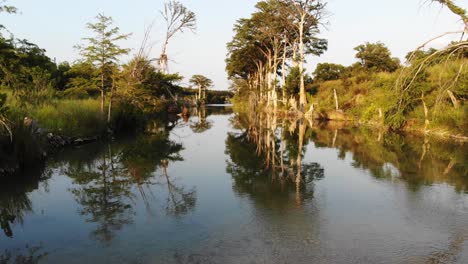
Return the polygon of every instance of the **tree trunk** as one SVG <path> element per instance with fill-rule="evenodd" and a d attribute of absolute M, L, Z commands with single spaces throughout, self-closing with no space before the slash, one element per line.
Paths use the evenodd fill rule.
<path fill-rule="evenodd" d="M 295 42 L 293 45 L 293 49 L 292 62 L 292 67 L 296 67 L 298 66 L 297 59 L 297 47 L 298 49 L 297 44 L 299 44 Z"/>
<path fill-rule="evenodd" d="M 273 66 L 272 70 L 273 80 L 270 80 L 273 82 L 272 87 L 272 96 L 273 104 L 275 112 L 276 112 L 278 103 L 278 97 L 276 89 L 277 73 L 278 63 L 279 65 L 278 58 L 278 53 L 276 48 L 274 54 Z"/>
<path fill-rule="evenodd" d="M 424 131 L 426 134 L 427 130 L 427 129 L 430 123 L 428 116 L 429 112 L 428 108 L 424 100 L 424 93 L 421 98 L 424 110 L 425 118 L 425 124 Z"/>
<path fill-rule="evenodd" d="M 110 93 L 110 99 L 109 103 L 108 112 L 107 123 L 109 124 L 111 121 L 112 103 L 114 93 L 115 85 L 114 77 L 112 80 L 112 85 Z"/>
<path fill-rule="evenodd" d="M 159 63 L 160 71 L 165 74 L 169 73 L 168 72 L 167 66 L 168 58 L 166 53 L 168 42 L 168 37 L 166 37 L 166 39 L 163 45 L 162 52 L 159 59 Z"/>
<path fill-rule="evenodd" d="M 296 161 L 297 168 L 296 183 L 299 184 L 301 183 L 302 179 L 301 171 L 302 167 L 302 155 L 304 140 L 306 129 L 306 125 L 303 119 L 302 118 L 299 122 L 299 133 L 298 138 L 299 136 L 298 145 L 298 150 L 297 163 Z"/>
<path fill-rule="evenodd" d="M 270 106 L 272 101 L 272 80 L 271 73 L 273 69 L 273 64 L 271 52 L 269 52 L 268 59 L 268 67 L 266 70 L 266 77 L 268 89 L 267 96 L 267 106 Z"/>
<path fill-rule="evenodd" d="M 285 44 L 284 46 L 282 62 L 282 100 L 283 104 L 286 104 L 286 93 L 285 89 L 286 81 L 286 68 L 285 70 L 286 65 L 286 61 L 287 45 Z"/>
<path fill-rule="evenodd" d="M 202 94 L 202 88 L 200 84 L 199 86 L 198 96 L 197 100 L 200 102 L 201 102 Z"/>
<path fill-rule="evenodd" d="M 334 95 L 336 110 L 337 112 L 339 109 L 339 103 L 337 93 L 335 88 L 334 90 Z"/>
<path fill-rule="evenodd" d="M 203 88 L 202 93 L 202 98 L 203 104 L 206 104 L 207 97 L 206 94 L 206 88 Z"/>
<path fill-rule="evenodd" d="M 332 143 L 332 148 L 335 148 L 336 143 L 338 135 L 338 129 L 335 129 L 335 131 Z"/>
<path fill-rule="evenodd" d="M 301 15 L 301 19 L 299 27 L 299 54 L 300 58 L 299 59 L 300 81 L 300 110 L 303 111 L 304 107 L 307 103 L 307 100 L 305 90 L 304 69 L 304 60 L 305 56 L 304 52 L 304 32 L 305 14 Z"/>
<path fill-rule="evenodd" d="M 104 88 L 105 90 L 104 79 L 104 73 L 102 73 L 101 76 L 101 114 L 104 115 L 104 111 L 105 97 L 105 92 Z"/>

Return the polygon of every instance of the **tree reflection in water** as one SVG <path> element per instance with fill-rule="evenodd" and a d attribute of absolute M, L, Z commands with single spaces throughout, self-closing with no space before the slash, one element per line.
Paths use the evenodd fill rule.
<path fill-rule="evenodd" d="M 317 163 L 304 163 L 303 159 L 310 134 L 306 122 L 302 120 L 292 120 L 287 127 L 285 120 L 279 126 L 277 116 L 263 113 L 246 115 L 237 115 L 231 120 L 235 127 L 242 129 L 241 133 L 230 133 L 226 141 L 226 153 L 231 158 L 227 163 L 227 172 L 231 174 L 235 181 L 235 188 L 238 192 L 255 194 L 258 198 L 260 192 L 269 197 L 278 197 L 282 192 L 287 197 L 292 189 L 294 194 L 294 201 L 299 207 L 304 200 L 312 199 L 314 191 L 314 181 L 324 178 L 324 169 Z"/>
<path fill-rule="evenodd" d="M 468 192 L 468 165 L 466 161 L 466 143 L 440 141 L 435 139 L 392 133 L 385 133 L 367 128 L 357 127 L 348 124 L 328 122 L 312 127 L 312 140 L 318 148 L 334 148 L 338 150 L 338 157 L 344 159 L 349 152 L 352 157 L 354 167 L 368 170 L 374 178 L 385 180 L 400 180 L 406 183 L 411 190 L 416 191 L 425 186 L 440 183 L 446 183 L 454 187 L 457 192 Z"/>
<path fill-rule="evenodd" d="M 207 118 L 207 111 L 206 106 L 201 106 L 195 109 L 195 115 L 197 116 L 197 120 L 191 122 L 190 127 L 194 133 L 202 133 L 212 128 L 212 122 L 208 121 Z"/>
<path fill-rule="evenodd" d="M 0 264 L 33 264 L 40 263 L 43 259 L 47 257 L 48 253 L 42 252 L 42 246 L 37 246 L 31 247 L 27 246 L 22 252 L 16 251 L 12 252 L 7 250 L 3 252 L 0 252 Z"/>
<path fill-rule="evenodd" d="M 168 195 L 166 208 L 166 212 L 171 215 L 176 216 L 180 216 L 184 215 L 194 208 L 196 204 L 196 192 L 194 189 L 187 191 L 184 187 L 175 185 L 171 180 L 169 174 L 168 176 L 167 169 L 169 164 L 169 160 L 164 160 L 162 165 L 163 169 L 163 175 L 166 180 L 167 187 L 168 191 Z"/>
<path fill-rule="evenodd" d="M 424 186 L 440 183 L 447 183 L 454 187 L 457 192 L 468 192 L 468 165 L 466 161 L 466 144 L 458 142 L 453 142 L 440 141 L 432 138 L 398 134 L 375 129 L 359 127 L 343 122 L 333 122 L 319 123 L 307 119 L 293 120 L 282 118 L 278 130 L 277 125 L 278 121 L 274 115 L 262 113 L 254 115 L 237 114 L 232 121 L 236 129 L 244 129 L 245 139 L 239 134 L 235 136 L 239 142 L 248 142 L 253 144 L 256 148 L 250 149 L 263 159 L 260 163 L 270 169 L 270 173 L 274 179 L 277 173 L 297 182 L 304 180 L 302 158 L 307 144 L 312 141 L 316 148 L 332 148 L 338 150 L 338 158 L 345 159 L 348 153 L 352 155 L 352 166 L 367 170 L 377 179 L 403 180 L 411 190 L 416 191 Z M 227 141 L 234 141 L 231 134 Z M 278 144 L 280 149 L 278 154 Z M 232 152 L 228 151 L 231 156 Z"/>
<path fill-rule="evenodd" d="M 32 213 L 32 202 L 28 194 L 38 189 L 40 183 L 47 184 L 46 180 L 50 178 L 51 174 L 49 170 L 45 171 L 40 168 L 36 168 L 36 170 L 26 173 L 26 175 L 19 176 L 16 178 L 3 178 L 0 184 L 0 226 L 5 236 L 12 238 L 14 235 L 12 228 L 13 225 L 18 224 L 22 224 L 24 218 L 27 214 Z"/>
<path fill-rule="evenodd" d="M 64 173 L 73 179 L 74 187 L 69 189 L 80 206 L 79 213 L 87 217 L 86 221 L 97 224 L 96 229 L 92 232 L 92 236 L 102 243 L 109 245 L 120 230 L 125 226 L 134 222 L 136 200 L 138 193 L 150 214 L 151 208 L 152 185 L 167 186 L 168 195 L 166 209 L 168 214 L 176 216 L 186 214 L 190 209 L 195 207 L 196 201 L 196 190 L 187 190 L 182 186 L 176 185 L 167 172 L 169 161 L 181 161 L 182 158 L 179 153 L 182 149 L 182 145 L 169 140 L 169 134 L 166 130 L 150 135 L 143 135 L 132 141 L 105 145 L 96 153 L 96 157 L 86 162 L 71 162 L 65 166 Z M 163 171 L 162 175 L 157 175 L 159 170 Z"/>
<path fill-rule="evenodd" d="M 78 212 L 83 216 L 87 216 L 86 222 L 97 223 L 96 230 L 92 232 L 92 236 L 104 243 L 108 243 L 115 237 L 115 232 L 121 229 L 123 225 L 132 223 L 132 205 L 131 207 L 132 194 L 130 190 L 131 183 L 125 175 L 119 173 L 113 166 L 113 157 L 103 152 L 102 157 L 86 167 L 70 168 L 65 173 L 74 180 L 74 184 L 79 186 L 70 190 L 81 207 Z"/>

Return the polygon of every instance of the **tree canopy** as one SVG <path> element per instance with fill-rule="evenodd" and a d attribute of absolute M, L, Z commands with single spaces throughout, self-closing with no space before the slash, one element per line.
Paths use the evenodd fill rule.
<path fill-rule="evenodd" d="M 315 80 L 317 81 L 321 81 L 338 80 L 342 75 L 345 72 L 346 68 L 345 66 L 339 64 L 329 63 L 319 63 L 316 68 L 313 74 Z"/>
<path fill-rule="evenodd" d="M 367 42 L 354 48 L 356 52 L 356 58 L 360 60 L 360 63 L 363 68 L 372 71 L 381 71 L 392 72 L 398 69 L 400 63 L 399 59 L 391 57 L 391 52 L 382 42 L 372 43 Z"/>
<path fill-rule="evenodd" d="M 87 46 L 79 45 L 77 47 L 80 51 L 81 54 L 86 61 L 94 65 L 98 71 L 100 76 L 100 83 L 99 87 L 101 91 L 101 112 L 104 113 L 104 103 L 106 90 L 108 90 L 112 81 L 113 69 L 118 65 L 119 57 L 129 52 L 129 49 L 121 48 L 117 43 L 128 38 L 131 34 L 121 34 L 119 28 L 113 26 L 113 18 L 101 14 L 96 15 L 96 23 L 87 23 L 87 28 L 95 34 L 93 37 L 89 37 L 82 39 L 87 42 Z"/>
<path fill-rule="evenodd" d="M 301 105 L 305 104 L 305 73 L 304 64 L 306 60 L 306 55 L 321 55 L 327 48 L 327 41 L 318 37 L 320 32 L 319 28 L 322 22 L 325 4 L 320 1 L 312 0 L 299 1 L 285 0 L 266 0 L 257 3 L 255 12 L 248 18 L 239 19 L 234 27 L 235 37 L 227 44 L 228 52 L 226 63 L 226 71 L 234 84 L 241 84 L 236 90 L 241 94 L 246 94 L 245 89 L 256 94 L 259 98 L 259 102 L 276 107 L 278 100 L 278 77 L 282 76 L 284 85 L 289 71 L 288 66 L 299 67 L 299 90 L 297 95 L 300 99 Z M 282 102 L 286 101 L 286 92 L 283 87 Z"/>

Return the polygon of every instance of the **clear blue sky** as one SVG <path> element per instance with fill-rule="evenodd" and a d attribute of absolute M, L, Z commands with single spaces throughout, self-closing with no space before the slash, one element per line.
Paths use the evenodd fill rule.
<path fill-rule="evenodd" d="M 437 4 L 428 4 L 426 0 L 328 0 L 328 25 L 321 35 L 329 40 L 329 51 L 320 58 L 309 58 L 309 69 L 312 70 L 317 62 L 331 62 L 349 65 L 355 61 L 353 47 L 367 41 L 382 41 L 389 47 L 394 55 L 401 58 L 408 52 L 429 38 L 446 31 L 461 29 L 461 23 L 455 16 Z M 131 39 L 122 44 L 126 47 L 137 49 L 141 42 L 145 26 L 157 17 L 157 22 L 151 37 L 155 45 L 152 52 L 152 57 L 158 57 L 163 33 L 163 25 L 158 12 L 163 6 L 163 0 L 39 0 L 9 0 L 8 3 L 18 7 L 22 13 L 14 15 L 1 14 L 2 23 L 19 38 L 25 38 L 46 49 L 49 56 L 59 61 L 73 61 L 79 57 L 73 46 L 89 33 L 85 28 L 86 23 L 92 21 L 97 14 L 101 12 L 112 17 L 124 33 L 133 33 Z M 198 18 L 198 29 L 196 34 L 188 33 L 178 36 L 170 43 L 168 54 L 174 61 L 169 64 L 170 72 L 177 72 L 186 77 L 196 74 L 203 74 L 214 80 L 216 89 L 228 89 L 224 61 L 226 54 L 226 44 L 232 37 L 232 27 L 236 20 L 242 17 L 248 17 L 254 10 L 255 0 L 183 0 L 182 2 L 195 12 Z M 468 0 L 455 0 L 464 7 L 468 7 Z M 441 45 L 440 41 L 434 45 Z"/>

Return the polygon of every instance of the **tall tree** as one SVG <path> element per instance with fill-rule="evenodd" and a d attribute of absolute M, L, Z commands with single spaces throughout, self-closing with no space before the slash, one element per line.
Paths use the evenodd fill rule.
<path fill-rule="evenodd" d="M 259 103 L 269 106 L 273 104 L 276 109 L 278 82 L 278 77 L 281 73 L 283 86 L 286 82 L 287 70 L 287 62 L 292 56 L 293 66 L 297 66 L 297 56 L 299 44 L 302 40 L 301 50 L 302 58 L 299 69 L 300 75 L 299 81 L 303 89 L 299 89 L 305 105 L 306 88 L 303 63 L 307 54 L 321 55 L 327 48 L 327 40 L 317 38 L 324 5 L 316 1 L 306 1 L 309 6 L 301 6 L 308 12 L 302 17 L 297 17 L 302 1 L 282 0 L 267 0 L 257 3 L 256 10 L 249 19 L 239 19 L 234 27 L 235 35 L 232 41 L 228 43 L 228 54 L 226 70 L 233 83 L 239 85 L 238 94 L 248 95 L 254 107 Z M 285 102 L 287 91 L 283 88 L 283 102 Z M 304 18 L 302 27 L 299 25 Z M 294 108 L 298 107 L 293 101 Z"/>
<path fill-rule="evenodd" d="M 366 42 L 365 44 L 355 47 L 356 52 L 356 58 L 360 60 L 360 64 L 364 69 L 372 71 L 380 71 L 393 72 L 398 69 L 400 63 L 398 58 L 392 58 L 390 50 L 382 43 L 378 42 L 376 43 L 372 43 Z"/>
<path fill-rule="evenodd" d="M 190 83 L 197 86 L 198 88 L 198 92 L 197 101 L 202 104 L 205 104 L 206 102 L 206 89 L 212 86 L 213 84 L 212 80 L 202 75 L 193 75 L 191 79 L 190 78 Z"/>
<path fill-rule="evenodd" d="M 120 55 L 121 56 L 129 53 L 129 49 L 122 48 L 116 43 L 129 38 L 130 34 L 121 34 L 119 28 L 113 26 L 113 19 L 100 13 L 96 18 L 96 23 L 87 23 L 87 28 L 91 30 L 95 35 L 95 36 L 82 39 L 89 43 L 85 46 L 77 46 L 81 54 L 88 62 L 93 64 L 98 69 L 100 80 L 101 102 L 101 112 L 104 116 L 105 93 L 112 85 L 112 80 L 113 68 L 117 67 Z"/>
<path fill-rule="evenodd" d="M 307 52 L 307 45 L 317 46 L 325 46 L 316 50 L 321 54 L 326 48 L 326 43 L 314 41 L 312 40 L 318 40 L 314 37 L 320 32 L 319 27 L 324 17 L 326 4 L 319 0 L 283 0 L 288 4 L 289 8 L 290 21 L 297 35 L 297 40 L 299 57 L 293 59 L 297 60 L 299 69 L 301 73 L 300 86 L 300 104 L 302 109 L 307 102 L 305 90 L 305 82 L 304 75 L 305 77 L 304 65 Z"/>
<path fill-rule="evenodd" d="M 168 73 L 168 65 L 167 67 L 168 60 L 167 51 L 167 47 L 171 38 L 176 34 L 180 32 L 183 33 L 187 29 L 192 31 L 196 31 L 196 17 L 195 13 L 186 8 L 184 5 L 177 1 L 172 0 L 165 3 L 164 6 L 164 10 L 160 12 L 166 23 L 166 34 L 165 39 L 163 43 L 162 52 L 160 56 L 159 61 L 160 70 L 164 73 Z"/>

